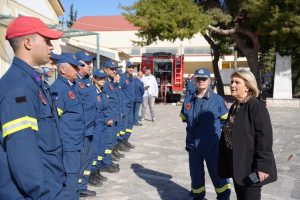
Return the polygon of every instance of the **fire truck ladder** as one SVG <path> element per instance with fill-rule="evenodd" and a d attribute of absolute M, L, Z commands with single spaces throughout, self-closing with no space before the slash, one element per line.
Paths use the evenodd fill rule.
<path fill-rule="evenodd" d="M 177 64 L 176 62 L 175 69 L 175 85 L 176 87 L 180 87 L 182 83 L 182 69 L 181 64 Z"/>

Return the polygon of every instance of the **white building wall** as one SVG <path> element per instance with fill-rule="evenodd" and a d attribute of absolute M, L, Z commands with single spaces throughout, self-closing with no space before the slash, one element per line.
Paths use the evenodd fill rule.
<path fill-rule="evenodd" d="M 202 67 L 207 67 L 213 74 L 212 60 L 213 58 L 210 54 L 210 46 L 202 35 L 198 34 L 193 37 L 194 38 L 182 40 L 184 41 L 177 40 L 173 42 L 167 41 L 159 41 L 148 46 L 142 47 L 134 47 L 132 41 L 136 41 L 141 40 L 134 34 L 138 31 L 101 31 L 103 32 L 98 32 L 100 36 L 100 49 L 108 48 L 117 49 L 129 54 L 126 50 L 136 49 L 140 49 L 139 55 L 135 54 L 130 55 L 133 57 L 129 60 L 137 64 L 141 63 L 141 54 L 151 51 L 151 49 L 160 51 L 165 51 L 172 50 L 176 49 L 177 54 L 184 54 L 185 73 L 193 73 L 197 68 Z M 224 56 L 224 60 L 220 58 L 219 67 L 221 70 L 223 64 L 230 67 L 233 67 L 233 63 L 234 57 L 231 55 L 227 56 Z M 82 37 L 71 38 L 73 39 L 85 42 L 91 44 L 96 45 L 96 38 L 92 36 L 86 36 Z M 205 49 L 201 54 L 200 52 L 195 50 L 196 54 L 189 54 L 185 52 L 185 48 L 195 49 L 198 48 L 198 50 Z M 238 58 L 238 66 L 248 66 L 245 58 Z"/>
<path fill-rule="evenodd" d="M 21 5 L 30 9 L 35 12 L 52 20 L 55 20 L 55 16 L 51 10 L 49 8 L 49 2 L 45 0 L 14 0 Z M 19 11 L 21 15 L 26 15 L 27 16 L 25 13 L 23 14 L 22 11 Z"/>
<path fill-rule="evenodd" d="M 134 34 L 138 31 L 105 31 L 101 32 L 97 32 L 100 34 L 100 45 L 104 47 L 115 48 L 128 48 L 133 47 L 132 39 L 134 41 L 136 41 L 141 40 Z M 174 41 L 175 42 L 165 41 L 159 41 L 148 46 L 149 47 L 176 47 L 180 48 L 181 44 L 184 48 L 184 46 L 205 46 L 209 47 L 210 46 L 203 37 L 200 34 L 196 35 L 190 40 L 186 39 L 182 41 L 178 40 Z M 84 37 L 79 37 L 73 38 L 85 42 L 92 43 L 96 44 L 96 38 L 92 36 L 82 36 Z"/>

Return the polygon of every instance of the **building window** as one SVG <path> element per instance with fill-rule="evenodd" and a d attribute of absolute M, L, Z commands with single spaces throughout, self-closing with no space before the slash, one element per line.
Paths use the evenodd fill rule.
<path fill-rule="evenodd" d="M 213 52 L 212 51 L 210 47 L 185 47 L 184 50 L 184 54 L 189 55 L 209 55 Z"/>
<path fill-rule="evenodd" d="M 119 48 L 117 49 L 129 55 L 138 56 L 142 53 L 140 53 L 141 51 L 141 49 L 139 48 Z"/>
<path fill-rule="evenodd" d="M 149 48 L 151 47 L 145 49 L 146 52 L 144 53 L 152 53 L 161 52 L 165 52 L 174 54 L 178 54 L 178 48 Z"/>

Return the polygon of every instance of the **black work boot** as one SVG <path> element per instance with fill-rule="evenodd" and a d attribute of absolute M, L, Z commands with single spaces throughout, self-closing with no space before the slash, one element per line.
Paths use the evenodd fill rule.
<path fill-rule="evenodd" d="M 97 171 L 92 171 L 90 176 L 89 179 L 88 184 L 93 186 L 96 187 L 100 187 L 104 184 L 97 178 Z"/>
<path fill-rule="evenodd" d="M 129 139 L 124 139 L 123 142 L 123 144 L 127 147 L 131 149 L 134 149 L 135 147 L 135 146 L 131 144 L 128 140 Z"/>
<path fill-rule="evenodd" d="M 100 171 L 103 172 L 114 173 L 118 173 L 120 170 L 120 168 L 113 168 L 111 164 L 109 167 L 105 168 L 100 168 Z"/>
<path fill-rule="evenodd" d="M 119 157 L 113 154 L 111 154 L 111 157 L 112 161 L 119 161 L 121 159 Z"/>
<path fill-rule="evenodd" d="M 80 193 L 80 197 L 92 197 L 96 196 L 96 192 L 94 191 L 88 190 L 88 189 L 85 191 Z"/>
<path fill-rule="evenodd" d="M 129 148 L 123 144 L 122 140 L 121 142 L 118 143 L 117 149 L 120 151 L 129 152 L 130 150 L 130 148 Z"/>
<path fill-rule="evenodd" d="M 116 146 L 114 146 L 112 151 L 112 155 L 113 154 L 118 157 L 123 158 L 124 156 L 124 154 L 122 154 L 118 151 Z"/>
<path fill-rule="evenodd" d="M 119 164 L 117 164 L 113 162 L 111 162 L 111 166 L 114 168 L 119 168 Z"/>
<path fill-rule="evenodd" d="M 97 169 L 97 174 L 96 175 L 97 179 L 101 181 L 102 182 L 106 182 L 108 180 L 106 176 L 105 178 L 100 172 L 100 168 Z"/>

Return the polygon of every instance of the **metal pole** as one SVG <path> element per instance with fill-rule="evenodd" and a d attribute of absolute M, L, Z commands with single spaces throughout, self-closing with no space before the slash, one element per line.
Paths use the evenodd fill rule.
<path fill-rule="evenodd" d="M 96 35 L 97 39 L 97 54 L 96 58 L 97 64 L 97 69 L 100 69 L 100 39 L 99 34 Z"/>

